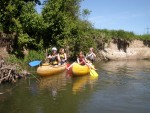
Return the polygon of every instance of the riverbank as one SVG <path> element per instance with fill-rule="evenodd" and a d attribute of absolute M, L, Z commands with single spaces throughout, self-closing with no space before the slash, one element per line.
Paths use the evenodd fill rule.
<path fill-rule="evenodd" d="M 26 70 L 20 65 L 16 62 L 15 63 L 7 60 L 11 59 L 9 58 L 10 56 L 7 51 L 5 47 L 1 48 L 0 49 L 1 52 L 0 57 L 0 84 L 3 83 L 9 82 L 10 83 L 15 83 L 18 79 L 23 78 L 24 78 L 28 75 L 31 73 L 27 72 L 27 70 Z"/>
<path fill-rule="evenodd" d="M 97 59 L 101 59 L 103 55 L 103 59 L 106 60 L 141 60 L 150 59 L 150 41 L 144 42 L 146 41 L 138 40 L 134 40 L 126 42 L 121 41 L 121 40 L 117 42 L 115 40 L 111 40 L 113 41 L 110 41 L 110 43 L 105 44 L 104 50 L 99 50 L 99 54 L 102 55 Z"/>
<path fill-rule="evenodd" d="M 7 82 L 11 83 L 15 83 L 17 80 L 18 79 L 22 78 L 30 74 L 25 70 L 21 69 L 23 68 L 21 67 L 17 64 L 10 63 L 6 62 L 1 56 L 0 61 L 0 84 L 3 83 Z"/>
<path fill-rule="evenodd" d="M 116 40 L 114 39 L 109 42 L 110 43 L 105 43 L 104 48 L 103 50 L 98 50 L 97 55 L 97 59 L 95 59 L 99 61 L 110 60 L 139 60 L 150 59 L 150 41 L 146 40 L 148 41 L 139 40 L 125 41 L 120 39 Z M 29 74 L 24 67 L 27 67 L 27 64 L 31 61 L 36 59 L 43 60 L 45 57 L 45 51 L 33 51 L 31 50 L 26 52 L 26 54 L 24 54 L 24 58 L 18 59 L 15 55 L 9 54 L 8 53 L 8 47 L 11 47 L 11 43 L 4 43 L 4 39 L 0 41 L 1 42 L 0 51 L 1 51 L 0 58 L 0 72 L 1 70 L 0 78 L 0 83 L 7 81 L 11 82 L 15 82 L 17 78 L 23 77 Z M 19 66 L 19 70 L 17 70 L 18 68 Z M 23 53 L 25 53 L 24 51 Z"/>

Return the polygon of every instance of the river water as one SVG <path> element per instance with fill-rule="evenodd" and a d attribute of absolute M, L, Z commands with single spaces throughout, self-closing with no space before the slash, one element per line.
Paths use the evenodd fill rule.
<path fill-rule="evenodd" d="M 65 72 L 60 74 L 44 78 L 38 78 L 40 82 L 32 76 L 27 78 L 26 80 L 20 80 L 15 84 L 9 85 L 11 84 L 0 85 L 0 113 L 149 113 L 150 111 L 150 61 L 114 61 L 112 62 L 103 62 L 95 63 L 96 68 L 99 75 L 98 77 L 87 76 L 79 77 L 73 77 L 68 76 Z"/>

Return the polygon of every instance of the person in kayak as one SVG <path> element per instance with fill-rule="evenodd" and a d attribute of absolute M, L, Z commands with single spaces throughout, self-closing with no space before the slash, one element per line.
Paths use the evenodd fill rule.
<path fill-rule="evenodd" d="M 78 56 L 77 59 L 77 63 L 79 63 L 81 65 L 85 65 L 87 61 L 87 60 L 84 55 L 82 51 L 81 51 Z"/>
<path fill-rule="evenodd" d="M 77 56 L 77 63 L 81 65 L 85 65 L 86 63 L 85 64 L 86 60 L 86 59 L 82 51 L 81 50 Z M 76 64 L 76 61 L 74 62 L 66 68 L 68 70 L 72 67 L 75 62 Z"/>
<path fill-rule="evenodd" d="M 92 63 L 87 60 L 82 51 L 81 51 L 77 57 L 77 63 L 81 65 L 86 65 L 90 68 L 96 70 L 94 66 L 93 67 Z M 75 62 L 73 63 L 68 67 L 67 66 L 67 70 L 68 70 L 72 67 Z"/>
<path fill-rule="evenodd" d="M 92 63 L 87 60 L 82 51 L 78 54 L 80 55 L 77 57 L 77 62 L 81 65 L 86 65 L 90 68 L 96 70 L 94 66 L 93 67 Z"/>
<path fill-rule="evenodd" d="M 67 60 L 67 56 L 65 52 L 64 48 L 61 48 L 59 51 L 60 64 L 63 65 Z"/>
<path fill-rule="evenodd" d="M 91 61 L 93 63 L 95 59 L 96 55 L 94 52 L 94 48 L 93 50 L 92 46 L 86 56 L 87 60 Z"/>
<path fill-rule="evenodd" d="M 57 53 L 57 48 L 55 47 L 52 48 L 52 52 L 53 53 L 49 54 L 47 58 L 48 58 L 51 65 L 58 65 L 60 61 L 60 58 L 58 54 Z"/>

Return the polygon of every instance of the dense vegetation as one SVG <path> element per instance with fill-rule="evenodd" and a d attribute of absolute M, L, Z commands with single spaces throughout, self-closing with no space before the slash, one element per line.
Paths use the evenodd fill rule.
<path fill-rule="evenodd" d="M 135 35 L 134 33 L 121 30 L 115 31 L 117 30 L 102 30 L 94 29 L 92 25 L 86 18 L 91 12 L 87 9 L 82 10 L 84 11 L 80 11 L 80 2 L 83 0 L 46 0 L 42 3 L 38 0 L 0 0 L 0 28 L 1 32 L 7 33 L 15 35 L 14 41 L 13 46 L 12 44 L 13 49 L 12 53 L 20 57 L 23 57 L 23 50 L 30 50 L 43 51 L 42 56 L 45 50 L 54 46 L 59 47 L 57 48 L 64 47 L 69 52 L 71 56 L 75 56 L 77 52 L 81 50 L 85 52 L 91 46 L 98 49 L 104 49 L 104 44 L 108 42 L 113 39 L 117 40 L 122 40 L 126 42 L 136 39 L 146 40 L 146 45 L 150 43 L 147 40 L 150 40 L 150 35 L 141 35 L 143 36 Z M 43 5 L 42 13 L 39 15 L 35 9 L 36 4 Z"/>

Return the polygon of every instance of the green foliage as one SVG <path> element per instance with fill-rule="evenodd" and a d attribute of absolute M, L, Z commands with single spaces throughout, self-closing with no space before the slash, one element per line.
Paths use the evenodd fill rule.
<path fill-rule="evenodd" d="M 91 11 L 87 9 L 83 9 L 82 11 L 82 15 L 83 19 L 86 19 L 87 16 L 90 15 Z"/>
<path fill-rule="evenodd" d="M 18 39 L 18 45 L 22 50 L 23 47 L 28 47 L 31 43 L 33 46 L 34 40 L 35 39 L 30 38 L 28 34 L 26 33 L 24 34 L 19 34 Z M 21 48 L 21 47 L 22 47 L 22 48 Z"/>
<path fill-rule="evenodd" d="M 0 23 L 2 23 L 3 31 L 6 32 L 14 32 L 16 31 L 15 27 L 16 25 L 14 20 L 18 19 L 22 11 L 22 7 L 27 3 L 31 1 L 35 2 L 36 3 L 40 3 L 40 1 L 38 0 L 1 0 L 0 3 Z"/>
<path fill-rule="evenodd" d="M 23 58 L 18 58 L 14 55 L 13 54 L 9 55 L 10 56 L 6 59 L 8 63 L 18 64 L 20 66 L 25 69 L 26 68 L 27 68 L 28 63 L 34 60 L 44 60 L 45 58 L 45 54 L 44 50 L 39 51 L 35 51 L 31 50 L 32 51 L 29 51 L 28 55 L 27 55 Z"/>
<path fill-rule="evenodd" d="M 35 60 L 44 60 L 46 58 L 45 53 L 45 51 L 44 50 L 38 51 L 30 50 L 29 52 L 25 57 L 23 61 L 25 62 L 29 62 Z"/>
<path fill-rule="evenodd" d="M 77 14 L 76 12 L 78 11 L 77 7 L 79 7 L 75 4 L 77 4 L 79 0 L 65 0 L 67 1 L 59 0 L 48 0 L 45 5 L 45 6 L 42 11 L 42 15 L 47 26 L 45 30 L 45 34 L 43 40 L 44 38 L 44 45 L 49 46 L 51 42 L 52 45 L 62 46 L 62 41 L 66 38 L 72 36 L 72 34 L 71 32 L 75 25 L 74 23 L 77 16 Z M 73 5 L 74 4 L 76 5 Z"/>
<path fill-rule="evenodd" d="M 42 41 L 43 43 L 42 36 L 44 35 L 43 31 L 45 30 L 46 24 L 44 22 L 42 15 L 39 15 L 34 8 L 35 7 L 35 3 L 33 2 L 29 2 L 29 3 L 24 5 L 22 8 L 22 12 L 20 16 L 20 21 L 23 27 L 22 26 L 23 33 L 20 33 L 19 37 L 21 34 L 21 40 L 24 40 L 19 43 L 27 48 L 32 49 L 39 49 L 43 48 Z M 25 40 L 22 39 L 25 38 Z"/>
<path fill-rule="evenodd" d="M 134 35 L 134 33 L 132 32 L 127 32 L 123 30 L 120 30 L 116 31 L 112 31 L 113 38 L 116 39 L 120 39 L 129 40 L 133 39 Z"/>
<path fill-rule="evenodd" d="M 80 12 L 80 2 L 83 0 L 45 0 L 41 14 L 38 14 L 35 8 L 36 4 L 40 4 L 39 0 L 0 0 L 0 29 L 7 33 L 7 32 L 14 33 L 15 31 L 16 36 L 13 45 L 14 51 L 12 52 L 20 58 L 24 58 L 23 62 L 27 62 L 33 59 L 38 59 L 38 55 L 40 60 L 44 54 L 41 50 L 49 48 L 55 46 L 58 48 L 63 47 L 70 50 L 70 55 L 75 57 L 78 52 L 82 50 L 85 54 L 91 46 L 97 49 L 104 49 L 105 43 L 109 43 L 113 39 L 117 41 L 126 42 L 130 41 L 134 39 L 146 40 L 150 40 L 150 35 L 144 35 L 140 36 L 136 35 L 132 32 L 127 32 L 123 30 L 110 30 L 102 29 L 104 30 L 94 29 L 91 23 L 87 19 L 90 12 L 87 8 Z M 28 56 L 24 56 L 23 51 L 27 49 L 32 51 L 30 51 Z M 16 59 L 12 57 L 12 62 Z M 41 52 L 35 52 L 34 50 L 39 51 Z M 82 20 L 81 18 L 82 15 Z"/>
<path fill-rule="evenodd" d="M 8 63 L 21 64 L 22 62 L 22 60 L 17 58 L 15 55 L 8 55 L 10 56 L 6 59 Z"/>
<path fill-rule="evenodd" d="M 0 22 L 0 31 L 3 31 L 2 24 Z"/>
<path fill-rule="evenodd" d="M 44 29 L 45 26 L 44 23 L 42 16 L 38 14 L 34 8 L 36 4 L 33 2 L 29 2 L 29 3 L 24 5 L 22 8 L 22 12 L 19 19 L 20 19 L 21 23 L 23 27 L 23 31 L 26 32 L 31 35 L 31 36 L 40 32 L 41 33 L 40 31 L 43 29 Z"/>
<path fill-rule="evenodd" d="M 146 40 L 150 41 L 150 34 L 147 34 L 138 36 L 137 35 L 138 39 L 142 40 Z"/>
<path fill-rule="evenodd" d="M 30 48 L 37 49 L 41 49 L 41 45 L 40 45 L 42 41 L 36 37 L 43 31 L 40 30 L 44 27 L 42 27 L 42 23 L 43 21 L 41 16 L 37 14 L 36 10 L 34 8 L 36 3 L 40 4 L 40 1 L 38 0 L 1 0 L 0 3 L 0 21 L 3 31 L 3 32 L 12 34 L 15 33 L 16 35 L 13 46 L 14 48 L 13 54 L 14 53 L 19 57 L 23 57 L 23 48 Z"/>

